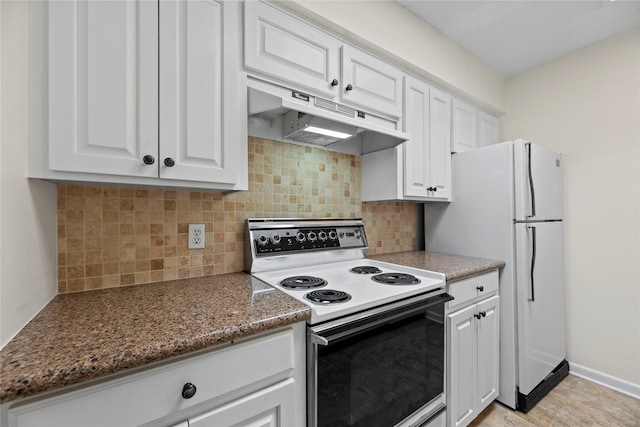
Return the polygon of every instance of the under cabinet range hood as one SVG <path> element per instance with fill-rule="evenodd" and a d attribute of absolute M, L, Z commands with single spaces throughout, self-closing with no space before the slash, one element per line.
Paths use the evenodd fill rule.
<path fill-rule="evenodd" d="M 248 77 L 248 132 L 250 136 L 298 144 L 313 146 L 333 151 L 359 155 L 378 151 L 393 147 L 409 139 L 409 134 L 396 130 L 397 122 L 319 97 L 258 80 Z"/>

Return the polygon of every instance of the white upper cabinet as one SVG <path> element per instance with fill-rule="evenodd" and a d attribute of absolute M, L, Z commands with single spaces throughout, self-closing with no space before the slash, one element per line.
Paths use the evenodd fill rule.
<path fill-rule="evenodd" d="M 393 119 L 400 119 L 402 112 L 402 82 L 404 74 L 401 70 L 386 62 L 337 38 L 306 21 L 268 3 L 259 1 L 250 1 L 245 3 L 245 39 L 244 62 L 245 68 L 251 72 L 275 82 L 315 94 L 331 100 L 369 112 L 385 115 Z"/>
<path fill-rule="evenodd" d="M 404 74 L 401 70 L 365 52 L 348 45 L 342 45 L 342 72 L 341 97 L 344 102 L 366 109 L 371 109 L 388 115 L 392 117 L 402 117 L 402 85 Z"/>
<path fill-rule="evenodd" d="M 407 77 L 405 81 L 405 130 L 410 136 L 410 140 L 406 141 L 401 149 L 402 161 L 401 165 L 404 170 L 404 180 L 403 197 L 428 197 L 431 188 L 429 163 L 430 155 L 430 129 L 429 122 L 430 100 L 430 88 L 427 84 L 416 79 Z"/>
<path fill-rule="evenodd" d="M 460 152 L 470 150 L 476 148 L 477 144 L 477 109 L 475 106 L 454 98 L 453 101 L 452 145 L 451 152 Z"/>
<path fill-rule="evenodd" d="M 453 106 L 452 141 L 451 152 L 461 152 L 493 144 L 499 142 L 499 119 L 479 109 L 475 106 L 469 103 L 454 98 Z"/>
<path fill-rule="evenodd" d="M 340 41 L 326 33 L 295 17 L 260 1 L 250 1 L 245 4 L 245 41 L 244 62 L 246 68 L 286 82 L 296 87 L 301 87 L 315 92 L 331 100 L 339 94 L 340 77 L 339 56 Z"/>
<path fill-rule="evenodd" d="M 420 80 L 406 76 L 404 88 L 404 131 L 410 135 L 410 139 L 396 148 L 367 154 L 362 157 L 362 201 L 392 200 L 451 201 L 451 155 L 450 151 L 451 137 L 451 96 Z"/>
<path fill-rule="evenodd" d="M 238 57 L 237 47 L 223 42 L 232 35 L 226 22 L 233 22 L 234 15 L 229 12 L 229 4 L 211 0 L 185 1 L 164 1 L 160 3 L 160 141 L 159 148 L 160 178 L 233 184 L 237 179 L 237 169 L 240 164 L 248 162 L 246 158 L 241 158 L 236 146 L 247 143 L 245 134 L 238 132 L 237 114 L 244 111 L 238 99 L 240 93 L 238 79 L 239 70 L 226 62 L 229 58 Z"/>
<path fill-rule="evenodd" d="M 241 4 L 211 0 L 154 2 L 117 0 L 108 2 L 88 1 L 49 2 L 48 13 L 42 13 L 45 30 L 35 27 L 30 30 L 35 40 L 45 40 L 40 47 L 34 41 L 32 51 L 48 58 L 48 72 L 38 70 L 47 82 L 35 96 L 36 100 L 48 100 L 48 110 L 36 118 L 49 133 L 42 138 L 31 138 L 29 176 L 48 179 L 147 185 L 176 186 L 228 190 L 247 189 L 246 109 L 243 94 L 241 67 Z"/>
<path fill-rule="evenodd" d="M 495 144 L 499 142 L 499 119 L 479 109 L 478 114 L 478 137 L 477 146 L 480 147 Z"/>
<path fill-rule="evenodd" d="M 136 176 L 158 177 L 158 167 L 145 165 L 142 158 L 146 155 L 158 159 L 158 4 L 151 2 L 111 2 L 67 1 L 49 3 L 49 166 L 52 170 Z"/>
<path fill-rule="evenodd" d="M 431 87 L 430 94 L 430 133 L 429 156 L 430 180 L 431 191 L 429 194 L 432 199 L 447 201 L 451 201 L 451 153 L 450 149 L 451 139 L 451 96 L 444 92 Z"/>

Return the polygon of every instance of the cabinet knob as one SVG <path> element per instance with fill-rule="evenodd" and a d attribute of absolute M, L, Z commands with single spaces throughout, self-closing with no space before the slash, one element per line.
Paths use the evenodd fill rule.
<path fill-rule="evenodd" d="M 481 292 L 485 291 L 484 290 L 484 288 L 481 284 L 480 286 L 477 286 L 477 290 Z"/>
<path fill-rule="evenodd" d="M 482 317 L 486 317 L 486 313 L 487 312 L 483 311 L 480 313 Z"/>
<path fill-rule="evenodd" d="M 336 79 L 333 79 L 330 84 L 331 84 L 332 87 L 334 87 L 338 85 L 339 83 L 340 82 Z"/>
<path fill-rule="evenodd" d="M 189 399 L 193 397 L 196 393 L 197 390 L 195 385 L 191 383 L 186 383 L 183 387 L 182 393 L 182 397 L 185 399 Z"/>
<path fill-rule="evenodd" d="M 155 163 L 155 158 L 151 155 L 145 155 L 143 158 L 143 160 L 144 164 L 149 165 L 151 165 Z"/>
<path fill-rule="evenodd" d="M 165 166 L 169 167 L 173 167 L 175 164 L 175 162 L 173 158 L 167 157 L 164 161 Z"/>
<path fill-rule="evenodd" d="M 347 91 L 351 91 L 353 88 L 354 87 L 350 84 L 348 84 L 345 89 Z"/>
<path fill-rule="evenodd" d="M 476 319 L 480 319 L 482 317 L 481 314 L 474 314 L 474 316 Z"/>

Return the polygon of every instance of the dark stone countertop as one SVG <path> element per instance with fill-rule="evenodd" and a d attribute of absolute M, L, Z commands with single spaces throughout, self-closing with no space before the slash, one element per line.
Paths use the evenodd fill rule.
<path fill-rule="evenodd" d="M 428 251 L 410 251 L 404 252 L 367 256 L 368 258 L 391 263 L 399 264 L 415 268 L 424 269 L 444 273 L 448 283 L 450 282 L 504 267 L 505 263 L 502 261 L 471 257 Z"/>
<path fill-rule="evenodd" d="M 186 279 L 150 284 L 58 295 L 0 351 L 0 402 L 4 403 L 28 396 L 116 373 L 250 336 L 258 333 L 309 319 L 311 310 L 305 305 L 244 273 L 233 273 L 215 276 Z"/>
<path fill-rule="evenodd" d="M 0 351 L 0 402 L 6 402 L 113 374 L 250 336 L 255 334 L 309 319 L 311 310 L 305 305 L 243 272 L 79 293 L 58 295 Z M 503 267 L 505 262 L 426 251 L 411 251 L 373 256 L 368 258 L 444 273 L 449 282 Z"/>

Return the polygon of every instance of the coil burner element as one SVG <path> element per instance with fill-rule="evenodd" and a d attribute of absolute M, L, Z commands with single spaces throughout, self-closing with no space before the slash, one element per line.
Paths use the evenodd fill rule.
<path fill-rule="evenodd" d="M 327 281 L 321 278 L 310 276 L 294 276 L 283 279 L 279 284 L 281 286 L 290 289 L 309 289 L 322 287 L 327 285 Z"/>
<path fill-rule="evenodd" d="M 328 289 L 324 290 L 318 290 L 310 292 L 305 295 L 305 298 L 315 303 L 322 304 L 332 304 L 345 302 L 350 300 L 351 296 L 345 292 Z"/>
<path fill-rule="evenodd" d="M 419 279 L 412 275 L 403 273 L 398 273 L 392 272 L 390 273 L 385 273 L 372 276 L 372 280 L 379 283 L 383 284 L 396 285 L 415 285 L 421 283 Z"/>
<path fill-rule="evenodd" d="M 360 274 L 373 274 L 380 273 L 383 271 L 378 268 L 374 266 L 358 266 L 351 268 L 349 271 L 353 273 Z"/>

